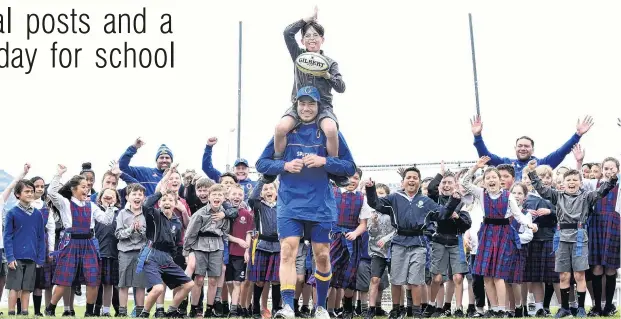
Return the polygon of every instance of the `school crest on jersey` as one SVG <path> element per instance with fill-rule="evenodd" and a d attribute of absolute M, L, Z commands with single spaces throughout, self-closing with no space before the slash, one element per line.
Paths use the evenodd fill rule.
<path fill-rule="evenodd" d="M 176 231 L 176 227 L 174 224 L 171 228 L 171 232 L 173 235 Z"/>
<path fill-rule="evenodd" d="M 419 200 L 417 204 L 418 209 L 419 208 L 422 208 L 424 206 L 424 202 L 421 200 Z"/>
<path fill-rule="evenodd" d="M 242 224 L 246 224 L 247 222 L 246 218 L 245 216 L 241 216 L 240 219 L 240 223 Z"/>

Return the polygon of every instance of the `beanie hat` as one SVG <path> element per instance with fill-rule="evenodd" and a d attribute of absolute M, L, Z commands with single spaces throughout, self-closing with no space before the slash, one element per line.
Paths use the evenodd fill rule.
<path fill-rule="evenodd" d="M 162 155 L 166 155 L 170 156 L 172 162 L 173 158 L 173 154 L 171 150 L 164 144 L 162 144 L 159 148 L 156 154 L 156 161 Z"/>

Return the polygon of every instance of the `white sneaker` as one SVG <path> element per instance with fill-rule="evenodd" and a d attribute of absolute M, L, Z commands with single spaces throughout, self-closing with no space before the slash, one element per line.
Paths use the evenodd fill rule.
<path fill-rule="evenodd" d="M 319 305 L 315 311 L 315 317 L 313 318 L 320 319 L 330 319 L 330 316 L 327 310 L 324 308 L 320 306 Z"/>
<path fill-rule="evenodd" d="M 291 308 L 289 305 L 285 305 L 285 306 L 274 314 L 274 318 L 293 319 L 295 318 L 295 313 Z"/>

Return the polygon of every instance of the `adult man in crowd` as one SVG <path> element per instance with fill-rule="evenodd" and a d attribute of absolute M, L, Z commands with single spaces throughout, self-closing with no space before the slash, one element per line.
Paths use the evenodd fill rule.
<path fill-rule="evenodd" d="M 125 152 L 120 158 L 118 162 L 121 170 L 135 179 L 146 189 L 145 197 L 153 194 L 157 185 L 162 178 L 164 170 L 170 167 L 173 161 L 173 153 L 164 143 L 159 147 L 156 154 L 156 168 L 149 167 L 135 166 L 129 165 L 133 156 L 137 153 L 138 149 L 142 147 L 145 143 L 139 136 L 133 145 L 129 146 Z"/>
<path fill-rule="evenodd" d="M 512 159 L 505 157 L 499 157 L 488 150 L 483 140 L 482 135 L 483 124 L 480 116 L 475 116 L 471 121 L 471 129 L 474 136 L 474 146 L 476 147 L 479 157 L 488 156 L 492 159 L 487 164 L 495 166 L 502 164 L 510 164 L 514 166 L 515 170 L 515 180 L 521 180 L 523 168 L 525 168 L 530 160 L 536 159 L 538 165 L 548 165 L 555 169 L 571 151 L 573 146 L 579 142 L 581 137 L 591 128 L 594 123 L 591 116 L 586 116 L 583 121 L 578 120 L 576 127 L 576 133 L 564 144 L 557 150 L 551 153 L 545 157 L 540 159 L 534 156 L 534 140 L 527 136 L 519 137 L 516 141 L 515 149 L 517 159 Z"/>
<path fill-rule="evenodd" d="M 256 181 L 252 181 L 249 177 L 249 165 L 247 160 L 239 157 L 234 163 L 234 173 L 239 184 L 243 187 L 246 199 L 251 193 L 252 189 L 256 186 Z M 213 167 L 212 154 L 213 147 L 218 141 L 217 137 L 210 137 L 207 142 L 202 160 L 202 169 L 209 178 L 219 183 L 222 173 Z"/>

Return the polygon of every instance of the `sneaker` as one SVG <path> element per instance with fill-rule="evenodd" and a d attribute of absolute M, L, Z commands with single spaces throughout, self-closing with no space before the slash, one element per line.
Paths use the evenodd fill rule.
<path fill-rule="evenodd" d="M 389 316 L 388 319 L 401 319 L 400 317 L 401 315 L 399 310 L 396 310 L 394 309 L 389 312 Z"/>
<path fill-rule="evenodd" d="M 443 318 L 446 317 L 450 317 L 452 316 L 451 309 L 443 309 L 441 315 L 439 316 Z"/>
<path fill-rule="evenodd" d="M 166 317 L 166 313 L 164 308 L 157 308 L 155 312 L 154 318 L 162 318 Z"/>
<path fill-rule="evenodd" d="M 133 317 L 137 317 L 136 308 L 135 306 L 132 311 L 130 316 Z"/>
<path fill-rule="evenodd" d="M 538 310 L 537 310 L 535 314 L 535 317 L 541 317 L 539 318 L 547 317 L 548 315 L 544 309 L 542 308 Z"/>
<path fill-rule="evenodd" d="M 214 312 L 213 312 L 215 317 L 222 317 L 223 315 L 223 305 L 221 301 L 216 301 L 214 304 Z"/>
<path fill-rule="evenodd" d="M 52 311 L 48 308 L 46 308 L 44 312 L 44 315 L 47 317 L 55 317 L 55 311 Z M 0 316 L 1 316 L 5 315 L 3 314 L 4 313 L 0 314 Z"/>
<path fill-rule="evenodd" d="M 465 316 L 463 311 L 462 309 L 458 309 L 452 314 L 456 317 L 460 318 Z"/>
<path fill-rule="evenodd" d="M 365 315 L 364 318 L 365 319 L 373 319 L 375 316 L 375 311 L 371 311 L 370 308 Z"/>
<path fill-rule="evenodd" d="M 433 318 L 438 318 L 443 316 L 444 314 L 444 310 L 440 308 L 435 308 L 435 309 L 434 313 L 430 316 Z"/>
<path fill-rule="evenodd" d="M 184 318 L 182 314 L 177 310 L 173 310 L 166 312 L 165 316 L 167 317 L 165 318 Z"/>
<path fill-rule="evenodd" d="M 128 317 L 127 312 L 125 311 L 121 312 L 117 312 L 115 315 L 115 317 Z M 139 317 L 138 315 L 137 317 Z"/>
<path fill-rule="evenodd" d="M 275 319 L 277 318 L 288 319 L 294 319 L 295 317 L 295 312 L 292 310 L 290 306 L 286 304 L 282 309 L 278 310 L 276 314 L 274 316 Z"/>
<path fill-rule="evenodd" d="M 562 318 L 569 317 L 573 317 L 573 316 L 570 310 L 562 308 L 559 308 L 558 312 L 556 313 L 555 318 Z"/>
<path fill-rule="evenodd" d="M 388 312 L 386 312 L 383 308 L 379 307 L 376 307 L 376 310 L 375 315 L 378 316 L 384 317 L 388 316 Z"/>
<path fill-rule="evenodd" d="M 150 316 L 150 314 L 144 311 L 137 317 L 140 318 L 149 318 Z"/>
<path fill-rule="evenodd" d="M 320 306 L 313 308 L 314 314 L 314 318 L 317 319 L 329 319 L 330 316 L 329 315 L 328 311 L 324 308 Z"/>
<path fill-rule="evenodd" d="M 228 301 L 222 303 L 222 314 L 224 317 L 228 317 L 230 313 L 230 307 Z"/>
<path fill-rule="evenodd" d="M 474 314 L 473 312 L 469 317 L 472 318 L 484 318 L 485 316 L 485 314 L 477 311 L 476 310 L 475 308 Z"/>
<path fill-rule="evenodd" d="M 406 309 L 406 316 L 408 317 L 412 317 L 413 315 L 413 308 L 411 306 L 407 306 Z"/>
<path fill-rule="evenodd" d="M 311 316 L 311 312 L 310 308 L 306 305 L 303 305 L 300 309 L 300 318 L 310 318 Z"/>
<path fill-rule="evenodd" d="M 103 317 L 112 317 L 110 313 L 104 313 L 99 316 Z"/>
<path fill-rule="evenodd" d="M 575 316 L 576 316 L 578 312 L 578 308 L 576 307 L 571 307 L 570 305 L 570 309 L 569 309 L 572 315 Z"/>
<path fill-rule="evenodd" d="M 37 313 L 35 313 L 34 316 L 37 317 L 43 317 L 43 314 L 39 312 Z"/>
<path fill-rule="evenodd" d="M 526 309 L 522 306 L 520 306 L 515 308 L 514 315 L 515 318 L 519 318 L 523 317 L 524 309 Z"/>
<path fill-rule="evenodd" d="M 472 307 L 469 306 L 467 309 L 465 316 L 467 317 L 471 317 L 476 314 L 476 308 Z M 456 315 L 455 315 L 456 317 L 458 316 Z"/>
<path fill-rule="evenodd" d="M 575 316 L 575 317 L 582 318 L 588 317 L 587 316 L 587 315 L 586 311 L 584 307 L 579 307 Z"/>
<path fill-rule="evenodd" d="M 600 307 L 592 307 L 588 313 L 587 316 L 590 317 L 598 317 L 602 316 L 602 312 Z"/>
<path fill-rule="evenodd" d="M 70 310 L 65 310 L 64 312 L 63 310 L 62 317 L 71 317 L 73 316 Z"/>
<path fill-rule="evenodd" d="M 609 305 L 611 306 L 606 305 L 603 310 L 602 312 L 602 316 L 609 317 L 610 317 L 614 316 L 617 312 L 616 306 L 614 305 Z"/>
<path fill-rule="evenodd" d="M 494 318 L 498 316 L 498 313 L 495 311 L 491 309 L 488 309 L 483 316 L 486 318 Z"/>
<path fill-rule="evenodd" d="M 543 308 L 544 311 L 546 316 L 550 316 L 551 314 L 551 312 L 549 308 Z"/>
<path fill-rule="evenodd" d="M 345 319 L 353 319 L 354 315 L 354 312 L 344 311 L 342 314 L 342 318 Z"/>
<path fill-rule="evenodd" d="M 196 318 L 199 311 L 198 309 L 193 307 L 189 312 L 187 315 L 187 317 L 192 318 Z"/>

